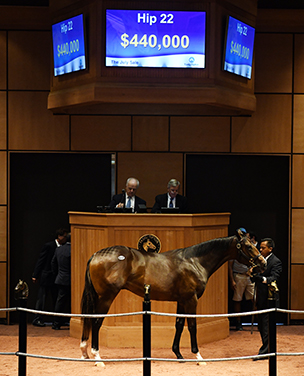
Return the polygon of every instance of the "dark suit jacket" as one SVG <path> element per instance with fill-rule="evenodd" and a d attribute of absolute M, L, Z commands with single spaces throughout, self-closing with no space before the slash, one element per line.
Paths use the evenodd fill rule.
<path fill-rule="evenodd" d="M 40 254 L 35 267 L 32 277 L 38 279 L 41 286 L 50 286 L 54 284 L 54 276 L 51 269 L 51 262 L 54 255 L 55 249 L 57 248 L 57 244 L 54 239 L 53 241 L 46 243 L 43 248 Z"/>
<path fill-rule="evenodd" d="M 267 260 L 267 268 L 263 273 L 259 273 L 260 276 L 266 277 L 268 283 L 256 282 L 257 294 L 257 299 L 256 301 L 258 309 L 268 309 L 268 284 L 274 281 L 278 282 L 282 271 L 282 262 L 272 252 Z"/>
<path fill-rule="evenodd" d="M 113 197 L 109 205 L 113 212 L 116 206 L 116 205 L 123 201 L 124 204 L 124 195 L 122 192 L 121 194 L 115 195 Z M 137 196 L 135 196 L 135 204 L 134 211 L 137 212 L 139 211 L 139 207 L 138 204 L 147 206 L 146 205 L 146 201 Z"/>
<path fill-rule="evenodd" d="M 161 211 L 161 207 L 167 207 L 168 195 L 166 192 L 165 194 L 161 194 L 156 196 L 154 205 L 151 211 L 152 213 L 156 213 Z M 178 194 L 176 197 L 176 208 L 177 206 L 180 210 L 180 213 L 187 213 L 187 198 L 184 196 Z"/>
<path fill-rule="evenodd" d="M 51 263 L 52 271 L 54 275 L 55 276 L 56 276 L 55 280 L 55 284 L 62 285 L 71 285 L 71 244 L 68 242 L 63 245 L 63 246 L 56 248 L 54 256 Z"/>

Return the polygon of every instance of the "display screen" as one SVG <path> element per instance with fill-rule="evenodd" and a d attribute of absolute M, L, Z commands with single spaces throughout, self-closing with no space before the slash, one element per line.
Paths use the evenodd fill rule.
<path fill-rule="evenodd" d="M 228 18 L 228 24 L 226 32 L 225 48 L 224 57 L 224 62 L 223 69 L 232 73 L 251 79 L 252 71 L 253 49 L 254 45 L 255 29 L 252 27 L 230 16 Z"/>
<path fill-rule="evenodd" d="M 112 10 L 106 10 L 106 66 L 129 67 L 193 68 L 205 68 L 205 34 L 206 12 L 169 11 L 137 10 Z"/>
<path fill-rule="evenodd" d="M 84 28 L 83 15 L 82 14 L 53 25 L 52 26 L 53 47 L 54 65 L 54 75 L 56 76 L 80 70 L 86 69 L 85 46 Z"/>

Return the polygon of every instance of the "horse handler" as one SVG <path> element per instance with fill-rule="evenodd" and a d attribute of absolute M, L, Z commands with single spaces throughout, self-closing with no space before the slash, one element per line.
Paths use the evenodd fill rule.
<path fill-rule="evenodd" d="M 266 270 L 262 273 L 257 273 L 252 276 L 251 280 L 256 283 L 257 295 L 257 299 L 256 301 L 258 310 L 268 309 L 268 285 L 275 281 L 278 282 L 280 275 L 282 271 L 282 263 L 278 257 L 273 254 L 273 250 L 275 247 L 275 242 L 270 238 L 265 238 L 261 240 L 260 249 L 261 254 L 265 258 L 267 262 L 267 266 Z M 261 337 L 262 341 L 262 345 L 259 351 L 258 355 L 266 354 L 269 352 L 268 343 L 269 342 L 268 333 L 269 316 L 267 312 L 263 314 L 257 314 L 258 322 L 258 327 Z M 279 307 L 279 298 L 277 294 L 276 306 Z M 256 358 L 252 360 L 259 360 L 259 358 Z"/>

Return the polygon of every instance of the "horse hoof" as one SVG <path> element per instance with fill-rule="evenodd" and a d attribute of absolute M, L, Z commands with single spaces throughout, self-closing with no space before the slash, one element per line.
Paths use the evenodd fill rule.
<path fill-rule="evenodd" d="M 205 362 L 197 362 L 196 364 L 199 366 L 205 366 L 208 364 Z"/>
<path fill-rule="evenodd" d="M 81 358 L 82 359 L 89 359 L 89 356 L 87 354 L 86 356 L 82 355 Z"/>
<path fill-rule="evenodd" d="M 100 367 L 105 367 L 105 366 L 104 362 L 97 362 L 96 361 L 95 366 Z"/>
<path fill-rule="evenodd" d="M 196 353 L 196 357 L 198 361 L 196 364 L 199 366 L 203 366 L 208 364 L 207 363 L 203 361 L 203 359 L 200 353 L 198 353 L 200 352 Z"/>

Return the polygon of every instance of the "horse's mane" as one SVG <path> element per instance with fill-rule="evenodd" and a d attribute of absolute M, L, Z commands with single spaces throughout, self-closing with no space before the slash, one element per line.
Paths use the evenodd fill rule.
<path fill-rule="evenodd" d="M 203 242 L 199 244 L 188 247 L 184 249 L 184 258 L 200 257 L 207 254 L 212 251 L 216 250 L 218 251 L 222 250 L 227 249 L 231 242 L 235 237 L 236 236 L 233 236 L 229 237 L 217 238 L 215 239 Z"/>

